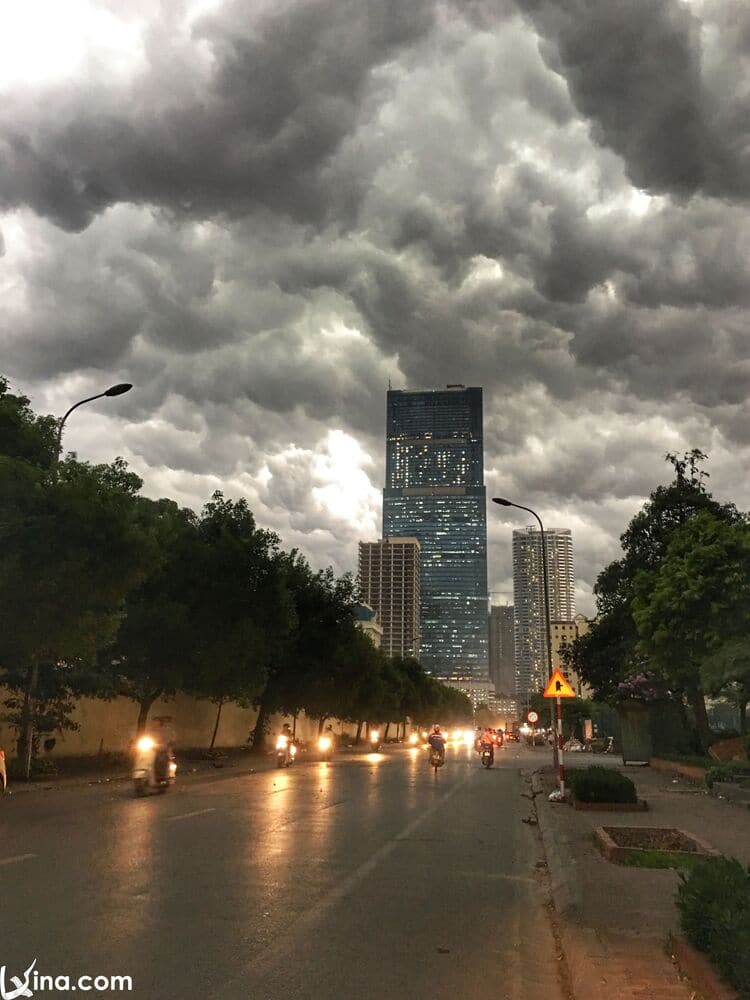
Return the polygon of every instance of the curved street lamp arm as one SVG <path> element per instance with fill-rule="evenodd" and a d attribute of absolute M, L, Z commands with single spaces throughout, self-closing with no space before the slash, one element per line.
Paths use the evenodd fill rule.
<path fill-rule="evenodd" d="M 55 457 L 55 465 L 59 459 L 63 429 L 67 419 L 74 410 L 85 403 L 101 398 L 107 394 L 103 392 L 79 401 L 69 408 L 59 422 L 58 426 L 57 441 L 57 445 Z"/>

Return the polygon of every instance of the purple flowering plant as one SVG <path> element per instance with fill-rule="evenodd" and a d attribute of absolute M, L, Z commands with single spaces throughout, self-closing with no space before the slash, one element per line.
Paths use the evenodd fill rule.
<path fill-rule="evenodd" d="M 661 682 L 651 672 L 643 671 L 626 678 L 617 685 L 618 700 L 633 700 L 645 703 L 650 703 L 663 699 L 666 693 Z"/>

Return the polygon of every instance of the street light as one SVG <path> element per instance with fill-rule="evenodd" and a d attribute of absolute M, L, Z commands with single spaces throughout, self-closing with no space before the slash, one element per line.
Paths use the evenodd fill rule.
<path fill-rule="evenodd" d="M 23 737 L 25 741 L 24 752 L 24 768 L 26 780 L 29 780 L 31 766 L 33 733 L 34 727 L 31 718 L 31 701 L 35 694 L 38 681 L 38 663 L 35 658 L 32 664 L 25 692 L 23 715 L 25 719 L 23 723 Z M 63 428 L 67 419 L 74 410 L 84 404 L 103 397 L 119 396 L 129 391 L 133 386 L 129 383 L 118 383 L 96 395 L 80 400 L 68 409 L 58 424 L 56 447 L 52 464 L 52 482 L 57 483 L 57 474 L 60 455 Z"/>
<path fill-rule="evenodd" d="M 541 519 L 537 513 L 532 509 L 503 498 L 493 498 L 493 502 L 506 507 L 513 507 L 526 511 L 535 517 L 539 525 L 541 537 L 542 561 L 544 596 L 544 605 L 546 629 L 546 641 L 548 678 L 552 677 L 552 669 L 551 629 L 547 561 L 546 541 L 544 527 Z M 550 704 L 553 731 L 556 727 L 555 702 L 551 699 Z M 553 754 L 555 765 L 557 762 L 557 745 L 555 741 Z"/>
<path fill-rule="evenodd" d="M 133 386 L 129 383 L 119 383 L 98 394 L 79 401 L 69 408 L 62 418 L 58 426 L 57 443 L 54 461 L 55 468 L 60 456 L 62 434 L 63 428 L 68 417 L 75 409 L 84 404 L 100 398 L 106 397 L 119 396 L 131 390 Z"/>

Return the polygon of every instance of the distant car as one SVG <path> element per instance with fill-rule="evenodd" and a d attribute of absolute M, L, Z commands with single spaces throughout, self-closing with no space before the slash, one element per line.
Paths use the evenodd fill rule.
<path fill-rule="evenodd" d="M 518 733 L 514 732 L 506 732 L 505 737 L 505 741 L 510 743 L 511 741 L 516 743 L 520 742 Z"/>
<path fill-rule="evenodd" d="M 0 747 L 0 794 L 5 792 L 7 788 L 7 771 L 4 750 Z"/>

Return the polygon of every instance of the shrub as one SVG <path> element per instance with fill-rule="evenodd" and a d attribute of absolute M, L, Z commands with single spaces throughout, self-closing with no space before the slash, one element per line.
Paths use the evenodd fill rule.
<path fill-rule="evenodd" d="M 698 949 L 706 953 L 717 969 L 738 992 L 742 998 L 750 998 L 750 871 L 735 859 L 718 858 L 708 860 L 697 866 L 687 875 L 681 875 L 677 904 L 680 912 L 682 930 L 688 940 Z"/>
<path fill-rule="evenodd" d="M 580 802 L 601 803 L 637 803 L 637 795 L 635 786 L 631 779 L 617 771 L 598 766 L 592 766 L 585 769 L 577 769 L 569 772 L 569 782 L 574 795 Z"/>
<path fill-rule="evenodd" d="M 729 761 L 719 764 L 715 764 L 707 771 L 706 778 L 706 783 L 710 788 L 716 782 L 730 782 L 742 778 L 750 778 L 750 761 Z"/>

